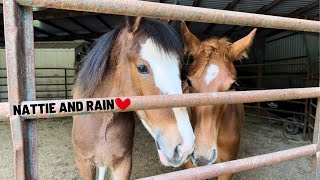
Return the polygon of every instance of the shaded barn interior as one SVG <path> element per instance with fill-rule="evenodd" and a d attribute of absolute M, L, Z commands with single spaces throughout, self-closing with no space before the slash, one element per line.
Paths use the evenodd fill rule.
<path fill-rule="evenodd" d="M 37 99 L 70 98 L 74 73 L 74 68 L 70 66 L 70 62 L 78 62 L 88 51 L 97 38 L 124 22 L 124 16 L 72 11 L 40 8 L 34 8 L 34 36 L 36 44 L 36 60 L 36 67 L 40 77 L 37 77 Z M 238 75 L 239 90 L 291 88 L 319 86 L 319 34 L 263 28 L 259 28 L 248 59 L 236 63 Z M 255 13 L 319 21 L 319 0 L 267 0 L 263 1 L 257 0 L 220 0 L 216 1 L 208 0 L 149 0 L 155 2 L 226 10 Z M 267 119 L 271 124 L 279 121 L 285 123 L 284 129 L 290 134 L 302 133 L 305 139 L 310 138 L 313 127 L 316 100 L 292 100 L 294 101 L 271 102 L 247 104 L 247 108 L 255 110 L 253 114 L 246 113 L 250 116 L 254 116 Z M 186 22 L 192 33 L 201 39 L 212 37 L 227 37 L 232 41 L 236 41 L 250 32 L 253 27 L 246 27 L 234 25 L 214 24 L 191 22 Z M 1 101 L 6 101 L 6 76 L 3 52 L 0 59 L 1 76 L 0 81 L 0 95 Z M 56 54 L 43 54 L 48 49 L 59 49 L 63 55 L 65 50 L 71 50 L 73 55 L 63 60 Z M 0 20 L 1 28 L 0 33 L 0 47 L 5 48 L 4 39 L 3 16 Z M 185 56 L 182 76 L 185 77 L 186 70 L 192 61 L 192 57 Z M 179 21 L 168 22 L 180 32 Z M 53 66 L 51 62 L 60 59 L 59 66 Z M 47 82 L 47 89 L 41 88 L 43 81 Z M 41 68 L 52 68 L 43 74 Z M 50 56 L 45 63 L 39 62 Z M 59 68 L 63 68 L 60 73 Z M 56 80 L 49 79 L 56 78 Z"/>

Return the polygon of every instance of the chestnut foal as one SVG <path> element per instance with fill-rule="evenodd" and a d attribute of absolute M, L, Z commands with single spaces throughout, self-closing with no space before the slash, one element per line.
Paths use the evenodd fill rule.
<path fill-rule="evenodd" d="M 182 94 L 181 82 L 179 69 L 183 51 L 183 43 L 176 31 L 168 25 L 156 20 L 138 17 L 138 18 L 126 18 L 126 24 L 115 29 L 101 37 L 93 48 L 84 59 L 77 75 L 74 91 L 74 98 L 93 98 L 173 94 Z M 108 112 L 74 116 L 72 135 L 72 140 L 74 147 L 76 163 L 83 179 L 95 179 L 97 167 L 99 171 L 99 179 L 104 179 L 108 168 L 111 172 L 112 177 L 116 179 L 126 179 L 130 177 L 132 162 L 132 153 L 134 130 L 134 112 L 124 112 L 118 113 Z M 185 163 L 194 149 L 194 136 L 186 108 L 167 108 L 169 109 L 143 110 L 136 111 L 143 124 L 155 140 L 161 162 L 165 165 L 177 167 Z"/>
<path fill-rule="evenodd" d="M 232 44 L 225 38 L 218 39 L 212 38 L 207 40 L 201 41 L 190 32 L 184 22 L 181 23 L 181 29 L 186 51 L 193 56 L 194 60 L 190 66 L 188 72 L 188 80 L 183 83 L 184 93 L 199 93 L 222 92 L 232 90 L 232 86 L 236 81 L 237 77 L 235 68 L 233 64 L 234 60 L 240 60 L 247 57 L 247 52 L 253 41 L 256 32 L 256 28 L 248 35 Z M 186 164 L 186 167 L 210 165 L 215 162 L 223 162 L 236 159 L 239 150 L 240 140 L 240 133 L 244 118 L 244 109 L 243 104 L 224 104 L 220 105 L 202 106 L 189 108 L 191 122 L 196 137 L 195 142 L 195 149 L 191 157 L 193 166 L 190 161 Z M 233 174 L 227 174 L 217 179 L 231 179 Z"/>

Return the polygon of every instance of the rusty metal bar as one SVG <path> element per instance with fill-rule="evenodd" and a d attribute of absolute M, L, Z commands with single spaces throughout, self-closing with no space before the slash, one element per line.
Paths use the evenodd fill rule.
<path fill-rule="evenodd" d="M 101 13 L 116 14 L 132 16 L 141 16 L 155 18 L 175 20 L 179 20 L 200 22 L 246 26 L 270 28 L 291 30 L 313 32 L 320 32 L 320 24 L 318 21 L 314 21 L 290 18 L 258 14 L 239 12 L 234 11 L 210 9 L 204 8 L 184 6 L 142 1 L 122 0 L 103 0 L 97 1 L 85 0 L 81 1 L 75 0 L 31 0 L 16 0 L 20 5 L 41 7 L 82 11 L 96 12 Z"/>
<path fill-rule="evenodd" d="M 207 179 L 225 174 L 231 173 L 235 173 L 265 166 L 301 157 L 309 156 L 315 154 L 317 151 L 317 146 L 313 144 L 299 147 L 267 154 L 250 157 L 222 163 L 188 169 L 159 175 L 146 178 L 142 178 L 145 179 L 161 180 L 164 179 L 169 180 L 182 179 L 186 180 L 193 179 Z"/>
<path fill-rule="evenodd" d="M 320 93 L 320 88 L 316 87 L 311 88 L 282 89 L 270 90 L 263 90 L 245 91 L 231 92 L 209 93 L 193 94 L 173 95 L 151 96 L 144 97 L 140 96 L 133 97 L 129 97 L 131 101 L 131 104 L 126 111 L 131 111 L 139 109 L 145 109 L 166 108 L 178 106 L 193 106 L 204 105 L 217 104 L 230 103 L 228 104 L 237 103 L 247 103 L 256 102 L 281 100 L 294 99 L 302 99 L 307 98 L 318 97 Z M 60 100 L 38 101 L 28 101 L 21 103 L 28 105 L 32 104 L 47 103 L 56 103 L 56 110 L 58 110 L 62 102 L 77 102 L 79 101 L 84 103 L 89 100 L 95 101 L 100 99 L 73 99 L 71 100 Z M 65 113 L 41 114 L 37 114 L 30 116 L 22 116 L 25 118 L 43 118 L 57 116 L 71 116 L 75 114 L 90 113 L 83 111 L 85 112 Z M 6 117 L 8 110 L 9 105 L 7 103 L 3 103 L 3 109 L 0 113 L 0 117 Z M 121 111 L 117 107 L 114 111 Z M 114 99 L 112 98 L 104 98 L 107 99 Z M 125 97 L 120 98 L 124 99 Z"/>
<path fill-rule="evenodd" d="M 313 116 L 315 115 L 309 114 L 309 118 L 310 117 L 314 119 L 317 117 Z"/>
<path fill-rule="evenodd" d="M 298 125 L 302 125 L 303 127 L 303 123 L 296 122 L 285 120 L 287 119 L 281 118 L 283 119 L 270 117 L 265 116 L 261 116 L 253 114 L 250 114 L 246 113 L 245 115 L 247 116 L 260 118 L 265 119 L 276 121 L 281 122 L 289 123 Z"/>
<path fill-rule="evenodd" d="M 8 86 L 8 93 L 10 109 L 10 121 L 13 144 L 15 161 L 15 179 L 38 179 L 38 166 L 37 161 L 38 159 L 37 142 L 36 121 L 28 120 L 23 121 L 18 115 L 14 116 L 13 113 L 12 105 L 21 103 L 22 101 L 35 100 L 35 82 L 34 57 L 33 24 L 33 15 L 32 7 L 24 7 L 17 4 L 15 0 L 6 0 L 3 5 L 4 15 L 4 22 L 6 53 L 7 78 Z M 0 111 L 7 113 L 8 110 L 3 110 Z"/>
<path fill-rule="evenodd" d="M 272 101 L 279 100 L 296 99 L 300 99 L 316 97 L 320 96 L 320 87 L 314 87 L 312 88 L 305 88 L 285 89 L 269 90 L 228 92 L 208 93 L 195 93 L 191 94 L 171 95 L 162 95 L 144 96 L 121 97 L 121 99 L 129 98 L 131 102 L 130 106 L 124 111 L 129 111 L 149 109 L 156 109 L 176 107 L 182 107 L 199 106 L 215 104 L 229 104 L 244 103 Z M 113 100 L 114 98 L 109 97 L 107 98 L 76 99 L 66 100 L 59 100 L 37 101 L 27 101 L 22 103 L 22 105 L 27 105 L 30 109 L 30 104 L 42 104 L 55 103 L 54 110 L 57 112 L 51 113 L 40 113 L 38 107 L 35 114 L 25 115 L 21 115 L 22 118 L 28 119 L 33 118 L 35 119 L 40 118 L 72 116 L 72 115 L 85 114 L 97 112 L 106 112 L 110 111 L 117 112 L 122 111 L 117 106 L 112 110 L 91 111 L 87 111 L 86 103 L 87 101 L 106 100 Z M 79 112 L 64 112 L 60 113 L 59 111 L 62 103 L 66 103 L 67 102 L 82 102 L 83 106 L 83 110 Z"/>
<path fill-rule="evenodd" d="M 251 67 L 262 66 L 274 66 L 289 65 L 293 65 L 291 66 L 296 65 L 306 65 L 306 63 L 277 63 L 279 64 L 275 63 L 271 63 L 267 64 L 238 64 L 234 66 L 237 67 L 249 67 L 253 66 Z"/>
<path fill-rule="evenodd" d="M 313 108 L 317 108 L 317 105 L 311 102 L 312 103 L 310 103 Z"/>
<path fill-rule="evenodd" d="M 271 76 L 266 75 L 262 76 L 239 76 L 236 78 L 243 79 L 290 79 L 305 80 L 303 79 L 307 80 L 308 78 L 309 77 L 301 76 L 294 75 L 280 76 Z"/>
<path fill-rule="evenodd" d="M 254 109 L 269 111 L 276 112 L 291 114 L 298 115 L 305 115 L 304 111 L 303 113 L 292 111 L 283 110 L 279 109 L 268 108 L 253 106 L 246 105 L 244 106 L 245 108 Z"/>
<path fill-rule="evenodd" d="M 320 150 L 319 152 L 320 146 L 320 98 L 318 98 L 317 102 L 317 106 L 315 119 L 314 128 L 313 139 L 313 143 L 317 145 L 318 151 L 312 158 L 312 163 L 313 173 L 316 180 L 319 180 L 320 178 Z"/>

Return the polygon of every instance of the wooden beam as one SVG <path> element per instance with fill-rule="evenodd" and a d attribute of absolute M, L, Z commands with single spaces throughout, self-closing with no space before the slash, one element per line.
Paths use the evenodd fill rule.
<path fill-rule="evenodd" d="M 95 33 L 95 31 L 81 23 L 77 20 L 71 17 L 66 18 L 69 19 L 71 21 L 75 24 L 88 31 L 91 33 Z"/>
<path fill-rule="evenodd" d="M 83 34 L 69 35 L 63 36 L 47 37 L 37 37 L 36 36 L 35 41 L 67 41 L 78 40 L 82 40 L 93 39 L 98 38 L 104 34 L 105 33 L 100 32 L 96 32 L 96 33 Z"/>
<path fill-rule="evenodd" d="M 60 18 L 75 17 L 85 16 L 90 15 L 96 15 L 97 13 L 84 12 L 80 11 L 61 10 L 53 9 L 48 9 L 46 10 L 40 11 L 36 11 L 33 13 L 34 19 L 35 20 L 44 20 Z"/>
<path fill-rule="evenodd" d="M 192 7 L 193 6 L 194 7 L 198 7 L 200 2 L 200 0 L 194 0 L 193 3 Z"/>
<path fill-rule="evenodd" d="M 255 12 L 258 14 L 262 14 L 265 13 L 270 10 L 275 6 L 281 2 L 283 0 L 273 0 L 272 2 L 264 6 Z"/>
<path fill-rule="evenodd" d="M 36 20 L 45 20 L 62 18 L 73 17 L 78 17 L 92 15 L 97 15 L 98 13 L 85 12 L 77 11 L 64 10 L 50 9 L 46 9 L 48 10 L 38 11 L 34 11 L 33 14 L 33 19 Z M 0 25 L 3 25 L 3 14 L 0 14 Z"/>
<path fill-rule="evenodd" d="M 66 32 L 71 35 L 74 35 L 77 34 L 63 27 L 56 24 L 55 24 L 49 20 L 39 20 L 40 22 L 48 25 L 55 28 L 60 30 Z"/>
<path fill-rule="evenodd" d="M 211 30 L 215 27 L 216 24 L 211 23 L 210 25 L 209 23 L 209 25 L 204 31 L 205 34 L 209 34 Z"/>
<path fill-rule="evenodd" d="M 240 0 L 233 0 L 223 9 L 226 10 L 232 10 L 235 6 Z"/>
<path fill-rule="evenodd" d="M 52 36 L 56 36 L 56 35 L 47 31 L 40 28 L 34 26 L 34 30 L 38 32 L 46 35 L 50 37 Z"/>
<path fill-rule="evenodd" d="M 101 16 L 97 15 L 94 16 L 105 26 L 110 30 L 114 29 L 113 28 L 113 27 L 104 20 Z"/>

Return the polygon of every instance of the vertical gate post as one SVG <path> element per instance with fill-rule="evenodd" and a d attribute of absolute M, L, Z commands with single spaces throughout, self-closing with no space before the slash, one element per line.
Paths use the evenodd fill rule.
<path fill-rule="evenodd" d="M 64 78 L 65 85 L 64 83 L 65 87 L 65 99 L 68 99 L 68 92 L 67 79 L 68 81 L 67 76 L 67 69 L 64 69 L 64 76 L 65 80 Z"/>
<path fill-rule="evenodd" d="M 32 7 L 24 7 L 17 4 L 15 0 L 3 0 L 4 20 L 5 37 L 6 59 L 7 72 L 8 94 L 8 99 L 10 106 L 10 123 L 13 143 L 15 163 L 15 179 L 38 179 L 38 165 L 37 161 L 38 159 L 36 121 L 30 120 L 23 120 L 17 115 L 13 115 L 13 105 L 19 104 L 23 101 L 36 100 L 35 83 L 34 52 L 33 27 L 33 18 Z"/>
<path fill-rule="evenodd" d="M 320 180 L 320 145 L 320 98 L 318 98 L 317 103 L 316 113 L 314 126 L 313 143 L 317 145 L 317 148 L 318 150 L 316 154 L 312 156 L 312 159 L 313 173 L 316 180 Z"/>

